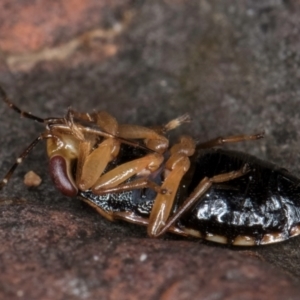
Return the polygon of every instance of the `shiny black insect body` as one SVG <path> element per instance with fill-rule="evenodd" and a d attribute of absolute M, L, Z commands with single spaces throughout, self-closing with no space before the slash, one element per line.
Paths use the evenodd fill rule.
<path fill-rule="evenodd" d="M 199 150 L 192 159 L 193 166 L 186 175 L 177 193 L 176 202 L 174 206 L 173 213 L 179 208 L 187 197 L 204 177 L 211 178 L 216 175 L 230 172 L 242 168 L 246 163 L 249 171 L 241 177 L 222 183 L 214 184 L 198 201 L 177 220 L 169 231 L 182 235 L 193 236 L 219 243 L 241 246 L 248 246 L 268 244 L 283 241 L 300 233 L 300 180 L 286 170 L 247 154 L 239 152 L 217 149 Z M 81 195 L 85 200 L 102 209 L 120 215 L 122 219 L 145 225 L 151 212 L 155 195 L 152 190 L 147 189 L 95 196 L 90 192 L 82 192 Z M 159 181 L 159 174 L 155 180 Z"/>

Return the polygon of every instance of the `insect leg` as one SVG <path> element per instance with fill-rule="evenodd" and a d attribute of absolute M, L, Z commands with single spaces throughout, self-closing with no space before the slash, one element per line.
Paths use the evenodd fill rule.
<path fill-rule="evenodd" d="M 248 165 L 246 164 L 239 170 L 230 172 L 214 176 L 210 178 L 207 177 L 203 178 L 194 190 L 190 195 L 178 209 L 167 221 L 161 229 L 161 230 L 155 233 L 154 237 L 157 237 L 165 233 L 169 230 L 170 227 L 174 225 L 174 224 L 184 213 L 188 212 L 191 208 L 209 189 L 213 184 L 218 183 L 226 182 L 240 177 L 244 175 L 249 172 Z"/>
<path fill-rule="evenodd" d="M 188 170 L 190 166 L 190 161 L 188 157 L 194 154 L 195 148 L 194 140 L 189 137 L 182 137 L 179 143 L 174 145 L 170 150 L 171 156 L 167 161 L 165 165 L 165 176 L 164 181 L 161 187 L 167 193 L 158 193 L 154 201 L 154 202 L 149 219 L 149 224 L 147 229 L 148 235 L 154 237 L 158 235 L 163 228 L 169 217 L 171 213 L 173 206 L 175 197 L 181 180 L 184 175 Z"/>
<path fill-rule="evenodd" d="M 118 129 L 118 124 L 115 118 L 105 112 L 97 112 L 90 114 L 77 112 L 71 109 L 69 109 L 66 116 L 66 120 L 72 131 L 72 134 L 80 141 L 79 146 L 79 150 L 76 173 L 76 186 L 83 191 L 88 189 L 95 184 L 95 183 L 104 171 L 110 161 L 118 155 L 120 147 L 120 143 L 118 139 L 112 137 L 106 138 L 98 145 L 96 149 L 93 149 L 97 141 L 97 136 L 82 132 L 81 130 L 81 126 L 74 122 L 74 118 L 85 121 L 91 122 L 96 124 L 107 133 L 116 136 Z"/>
<path fill-rule="evenodd" d="M 120 184 L 114 187 L 101 189 L 97 191 L 97 195 L 105 194 L 110 193 L 115 193 L 132 190 L 136 189 L 140 189 L 149 188 L 153 190 L 158 193 L 166 193 L 167 191 L 162 189 L 160 185 L 159 185 L 147 178 L 137 178 L 139 179 L 135 179 L 130 182 L 122 184 Z"/>
<path fill-rule="evenodd" d="M 94 112 L 90 114 L 88 113 L 83 113 L 75 111 L 70 108 L 69 109 L 67 113 L 66 118 L 71 124 L 74 123 L 74 118 L 83 121 L 85 121 L 97 124 L 104 132 L 110 134 L 114 136 L 117 136 L 118 130 L 118 123 L 116 119 L 108 113 L 104 111 Z"/>
<path fill-rule="evenodd" d="M 28 155 L 37 144 L 41 141 L 48 138 L 52 138 L 53 136 L 50 134 L 42 134 L 40 135 L 32 141 L 32 143 L 25 148 L 25 149 L 16 160 L 4 177 L 0 182 L 0 190 L 7 184 L 13 174 L 15 170 L 18 166 Z M 1 90 L 1 86 L 0 88 Z"/>
<path fill-rule="evenodd" d="M 141 175 L 147 173 L 151 173 L 158 169 L 161 165 L 164 159 L 163 156 L 157 153 L 152 153 L 140 158 L 123 164 L 102 175 L 92 187 L 92 192 L 97 195 L 99 190 L 99 193 L 104 190 L 117 187 L 119 185 L 125 182 L 126 180 L 135 175 Z"/>
<path fill-rule="evenodd" d="M 240 135 L 224 137 L 218 137 L 203 143 L 197 144 L 197 149 L 201 149 L 210 148 L 223 145 L 223 144 L 240 142 L 252 140 L 256 140 L 260 139 L 264 137 L 264 133 L 262 131 L 261 133 L 250 135 Z"/>
<path fill-rule="evenodd" d="M 115 118 L 106 112 L 103 111 L 90 113 L 83 113 L 79 112 L 69 109 L 66 118 L 68 125 L 62 124 L 55 124 L 56 128 L 60 128 L 63 130 L 68 130 L 69 128 L 73 128 L 72 132 L 75 136 L 81 140 L 83 140 L 83 133 L 86 140 L 88 136 L 100 137 L 105 138 L 113 138 L 117 140 L 122 143 L 143 149 L 149 151 L 150 149 L 135 140 L 131 140 L 123 138 L 118 135 L 118 124 Z M 74 119 L 87 122 L 92 124 L 86 124 L 82 125 L 77 123 L 75 125 Z M 92 126 L 93 124 L 98 125 L 99 128 L 95 128 L 95 126 Z M 58 121 L 55 122 L 58 123 Z"/>
<path fill-rule="evenodd" d="M 66 118 L 70 125 L 74 124 L 73 119 L 76 118 L 80 120 L 94 123 L 98 125 L 103 131 L 105 137 L 107 134 L 111 134 L 112 137 L 124 139 L 130 139 L 134 140 L 139 139 L 144 139 L 147 147 L 152 150 L 160 152 L 164 152 L 168 146 L 168 140 L 163 136 L 165 133 L 178 127 L 184 123 L 190 122 L 190 116 L 186 114 L 172 120 L 165 125 L 153 128 L 149 128 L 141 126 L 127 124 L 123 124 L 118 126 L 117 120 L 108 113 L 104 111 L 94 112 L 90 114 L 77 112 L 69 108 Z"/>
<path fill-rule="evenodd" d="M 118 136 L 125 139 L 143 139 L 146 146 L 148 148 L 157 152 L 162 153 L 168 148 L 169 144 L 169 142 L 167 138 L 163 135 L 159 133 L 152 129 L 146 127 L 135 125 L 126 124 L 123 124 L 119 125 L 119 131 Z"/>
<path fill-rule="evenodd" d="M 189 114 L 187 113 L 185 114 L 180 116 L 174 119 L 173 119 L 166 124 L 162 126 L 157 126 L 153 127 L 154 130 L 158 132 L 164 133 L 164 134 L 169 131 L 173 130 L 180 126 L 184 123 L 189 123 L 191 120 L 191 118 Z"/>
<path fill-rule="evenodd" d="M 83 191 L 88 189 L 94 185 L 101 176 L 110 161 L 114 159 L 118 155 L 120 147 L 120 142 L 116 139 L 108 138 L 101 142 L 98 147 L 89 154 L 89 151 L 91 147 L 90 143 L 82 142 L 80 145 L 80 152 L 78 160 L 77 169 L 77 179 L 76 177 L 77 186 Z"/>
<path fill-rule="evenodd" d="M 141 126 L 136 125 L 124 124 L 119 125 L 119 131 L 118 136 L 127 139 L 143 139 L 145 144 L 148 148 L 157 152 L 162 153 L 167 149 L 169 145 L 169 140 L 163 135 L 168 131 L 172 130 L 179 126 L 183 123 L 191 121 L 188 114 L 184 115 L 170 121 L 166 125 L 153 128 L 149 128 Z"/>

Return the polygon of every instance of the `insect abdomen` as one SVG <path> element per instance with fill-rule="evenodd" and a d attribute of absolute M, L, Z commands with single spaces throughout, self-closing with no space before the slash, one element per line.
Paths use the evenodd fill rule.
<path fill-rule="evenodd" d="M 299 234 L 300 214 L 300 180 L 284 170 L 249 155 L 237 152 L 221 150 L 211 150 L 201 153 L 195 163 L 195 169 L 190 187 L 192 191 L 202 178 L 224 173 L 240 169 L 244 164 L 248 164 L 250 171 L 244 176 L 221 184 L 213 185 L 206 194 L 180 221 L 181 226 L 192 229 L 202 237 L 214 241 L 238 245 L 249 245 L 266 244 L 287 239 L 291 236 Z"/>

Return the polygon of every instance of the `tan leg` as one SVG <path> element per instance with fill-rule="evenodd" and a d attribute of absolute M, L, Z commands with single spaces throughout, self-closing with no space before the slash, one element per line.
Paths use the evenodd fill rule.
<path fill-rule="evenodd" d="M 116 119 L 108 113 L 104 111 L 100 111 L 93 114 L 94 117 L 98 126 L 105 131 L 113 135 L 118 135 L 118 123 Z"/>
<path fill-rule="evenodd" d="M 156 127 L 151 129 L 147 127 L 126 124 L 120 125 L 119 134 L 118 133 L 118 124 L 115 118 L 108 113 L 104 111 L 95 112 L 90 114 L 88 113 L 82 113 L 69 109 L 66 118 L 70 123 L 74 123 L 72 119 L 76 118 L 83 121 L 86 121 L 95 123 L 102 129 L 107 133 L 120 137 L 128 139 L 156 139 L 164 141 L 165 140 L 161 138 L 163 134 L 180 126 L 184 123 L 190 122 L 190 115 L 186 114 L 172 120 L 165 125 Z"/>
<path fill-rule="evenodd" d="M 80 143 L 80 148 L 77 166 L 76 181 L 77 186 L 82 190 L 87 190 L 94 185 L 99 186 L 99 182 L 105 182 L 106 178 L 111 181 L 110 176 L 115 176 L 115 173 L 110 173 L 103 178 L 99 179 L 110 161 L 118 155 L 120 146 L 120 143 L 117 138 L 107 138 L 94 150 L 90 153 L 92 147 L 91 143 L 84 141 Z M 120 136 L 116 119 L 106 112 L 102 111 L 89 114 L 84 114 L 69 110 L 67 116 L 70 127 L 74 128 L 74 118 L 95 123 L 107 133 Z M 114 183 L 110 183 L 111 189 L 105 188 L 106 193 L 110 190 L 115 192 L 146 187 L 152 188 L 157 191 L 162 189 L 149 180 L 139 180 L 120 186 L 112 186 Z M 139 127 L 133 128 L 130 126 L 133 131 L 133 135 L 131 138 L 137 139 L 146 136 L 150 138 L 153 131 L 145 127 Z M 116 171 L 125 172 L 125 168 L 134 168 L 136 163 L 136 167 L 140 168 L 142 162 L 135 161 L 130 163 L 129 165 L 122 165 Z M 154 132 L 153 137 L 158 137 L 167 141 L 166 138 Z M 98 188 L 99 193 L 104 193 L 104 190 Z M 122 180 L 119 175 L 118 180 Z M 76 133 L 75 131 L 76 136 L 80 136 Z M 98 179 L 98 184 L 96 183 Z"/>
<path fill-rule="evenodd" d="M 182 136 L 180 140 L 179 144 L 175 144 L 170 150 L 171 156 L 166 163 L 165 168 L 173 171 L 171 173 L 167 170 L 167 179 L 165 179 L 164 183 L 161 187 L 147 178 L 140 178 L 128 183 L 123 182 L 133 176 L 138 174 L 146 176 L 158 169 L 162 164 L 164 158 L 157 153 L 149 154 L 141 158 L 125 163 L 102 175 L 92 187 L 92 192 L 97 195 L 106 193 L 119 192 L 127 190 L 146 188 L 150 188 L 162 195 L 169 194 L 169 189 L 176 192 L 180 181 L 184 173 L 188 170 L 190 162 L 187 156 L 190 156 L 194 154 L 195 146 L 194 142 L 190 137 Z M 168 202 L 174 201 L 169 199 Z M 181 148 L 177 146 L 181 144 Z M 168 197 L 172 198 L 172 194 Z"/>
<path fill-rule="evenodd" d="M 77 176 L 76 180 L 78 188 L 83 191 L 88 189 L 94 185 L 102 174 L 110 161 L 111 161 L 119 154 L 120 144 L 118 140 L 112 138 L 108 138 L 98 145 L 98 147 L 89 154 L 87 155 L 89 151 L 90 145 L 81 143 L 80 154 L 78 160 L 77 172 Z"/>
<path fill-rule="evenodd" d="M 118 132 L 118 123 L 116 119 L 108 113 L 104 111 L 94 112 L 90 114 L 88 113 L 83 113 L 75 111 L 71 109 L 69 109 L 66 116 L 66 119 L 70 127 L 74 126 L 74 118 L 79 120 L 80 121 L 84 121 L 91 122 L 96 124 L 103 130 L 107 133 L 115 136 Z"/>
<path fill-rule="evenodd" d="M 168 219 L 160 228 L 161 229 L 150 236 L 157 237 L 163 235 L 167 231 L 168 231 L 170 227 L 174 225 L 174 224 L 184 213 L 188 212 L 191 208 L 209 189 L 213 184 L 218 183 L 226 182 L 242 176 L 246 174 L 249 171 L 247 163 L 244 167 L 239 170 L 217 175 L 211 178 L 206 177 L 202 179 L 198 185 L 188 198 L 184 202 L 179 209 L 175 212 L 173 216 Z"/>
<path fill-rule="evenodd" d="M 103 130 L 99 128 L 93 128 L 95 127 L 84 125 L 86 126 L 76 124 L 76 129 L 81 132 L 80 133 L 84 134 L 84 137 L 87 138 L 93 137 L 95 138 L 99 137 L 106 138 L 114 138 L 116 139 L 123 144 L 129 145 L 133 147 L 139 148 L 148 151 L 152 150 L 150 149 L 136 140 L 132 140 L 123 138 L 119 136 L 108 133 Z M 63 124 L 55 124 L 55 131 L 58 132 L 62 133 L 66 135 L 70 134 L 74 134 L 74 132 L 70 127 L 69 125 Z M 82 140 L 79 135 L 79 140 Z M 52 128 L 50 125 L 50 132 Z"/>
<path fill-rule="evenodd" d="M 219 137 L 208 141 L 197 145 L 197 149 L 201 149 L 210 148 L 217 146 L 220 146 L 227 143 L 233 143 L 247 141 L 252 140 L 256 140 L 260 139 L 264 137 L 264 133 L 263 132 L 261 133 L 250 135 L 240 135 L 224 137 Z"/>
<path fill-rule="evenodd" d="M 188 123 L 192 120 L 191 119 L 190 115 L 186 113 L 186 114 L 183 115 L 176 118 L 172 120 L 162 127 L 161 131 L 164 133 L 165 133 L 176 128 L 180 126 L 184 123 Z"/>
<path fill-rule="evenodd" d="M 182 178 L 189 168 L 190 166 L 190 161 L 188 156 L 193 155 L 195 149 L 195 145 L 193 140 L 189 137 L 182 137 L 179 143 L 174 145 L 170 150 L 171 155 L 167 162 L 165 166 L 166 170 L 165 178 L 161 188 L 167 191 L 165 194 L 159 193 L 156 197 L 154 201 L 153 207 L 149 218 L 149 222 L 147 230 L 149 236 L 153 237 L 157 236 L 164 226 L 168 219 L 171 213 L 173 206 L 175 197 L 180 183 Z"/>
<path fill-rule="evenodd" d="M 81 114 L 69 109 L 66 119 L 73 134 L 80 140 L 78 160 L 76 176 L 76 185 L 82 190 L 89 190 L 92 186 L 92 190 L 95 194 L 113 191 L 115 192 L 124 190 L 141 188 L 145 187 L 152 188 L 156 191 L 162 192 L 163 190 L 149 180 L 140 181 L 136 181 L 118 186 L 129 178 L 148 169 L 148 173 L 158 168 L 163 161 L 163 157 L 157 154 L 150 154 L 144 158 L 132 161 L 117 167 L 106 174 L 102 175 L 107 165 L 112 159 L 118 155 L 120 144 L 119 137 L 127 139 L 144 139 L 146 146 L 158 152 L 163 152 L 168 148 L 169 140 L 155 130 L 144 127 L 132 125 L 123 125 L 119 126 L 114 118 L 105 112 L 99 112 L 91 114 Z M 113 135 L 118 134 L 118 138 L 107 138 L 94 150 L 90 153 L 94 143 L 87 141 L 83 138 L 88 134 L 83 132 L 81 126 L 74 123 L 74 118 L 81 120 L 95 123 L 107 133 Z M 171 121 L 160 129 L 165 132 L 173 129 L 188 121 L 190 116 L 184 115 Z M 177 152 L 176 148 L 173 152 Z"/>
<path fill-rule="evenodd" d="M 125 139 L 144 139 L 145 144 L 148 148 L 157 152 L 162 153 L 168 148 L 169 144 L 169 143 L 168 139 L 164 136 L 149 128 L 136 125 L 122 124 L 123 125 L 119 125 L 119 132 L 118 136 Z"/>
<path fill-rule="evenodd" d="M 119 125 L 119 132 L 118 136 L 127 139 L 143 139 L 145 144 L 148 148 L 157 152 L 162 153 L 167 149 L 169 145 L 169 140 L 163 135 L 168 131 L 172 130 L 176 128 L 185 122 L 189 122 L 190 118 L 188 114 L 184 115 L 170 121 L 166 125 L 153 128 L 149 128 L 141 126 L 135 125 L 125 124 Z"/>
<path fill-rule="evenodd" d="M 162 189 L 166 190 L 168 192 L 164 194 L 158 193 L 154 201 L 153 207 L 149 219 L 149 224 L 147 229 L 148 235 L 152 237 L 156 236 L 158 232 L 160 232 L 168 218 L 171 212 L 174 202 L 175 197 L 181 180 L 183 176 L 189 168 L 190 164 L 188 157 L 181 155 L 177 157 L 176 166 L 173 168 L 165 179 L 162 185 Z"/>
<path fill-rule="evenodd" d="M 69 108 L 66 115 L 66 119 L 69 120 L 70 120 L 70 115 L 74 120 L 74 118 L 83 121 L 91 122 L 95 123 L 95 119 L 94 118 L 91 114 L 87 113 L 83 113 L 76 111 L 71 108 Z"/>
<path fill-rule="evenodd" d="M 167 192 L 167 191 L 162 189 L 159 185 L 152 181 L 147 178 L 139 178 L 137 179 L 127 183 L 117 185 L 117 186 L 111 188 L 101 189 L 97 191 L 97 195 L 112 193 L 116 193 L 126 191 L 138 189 L 150 188 L 151 189 L 158 193 L 162 193 L 163 194 Z"/>
<path fill-rule="evenodd" d="M 180 116 L 174 119 L 173 119 L 166 124 L 161 126 L 151 126 L 151 129 L 158 133 L 162 134 L 166 134 L 167 132 L 175 129 L 180 126 L 184 123 L 188 123 L 192 120 L 191 119 L 190 115 L 186 113 L 186 114 Z"/>
<path fill-rule="evenodd" d="M 79 187 L 79 185 L 82 179 L 82 172 L 84 164 L 87 158 L 90 154 L 91 153 L 92 145 L 90 141 L 83 141 L 81 142 L 80 142 L 78 147 L 79 151 L 78 152 L 78 156 L 76 168 L 75 181 L 77 187 Z"/>
<path fill-rule="evenodd" d="M 154 154 L 149 154 L 143 157 L 123 164 L 102 175 L 96 182 L 92 187 L 92 192 L 97 195 L 99 190 L 100 194 L 101 191 L 116 187 L 120 184 L 124 183 L 126 180 L 135 175 L 146 173 L 147 174 L 151 173 L 158 169 L 161 165 L 164 159 L 163 156 L 157 153 L 152 153 Z"/>

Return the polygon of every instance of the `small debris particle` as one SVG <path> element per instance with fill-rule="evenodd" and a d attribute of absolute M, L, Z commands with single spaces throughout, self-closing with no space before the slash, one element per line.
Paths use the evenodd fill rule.
<path fill-rule="evenodd" d="M 143 253 L 142 255 L 141 253 L 140 260 L 142 262 L 144 262 L 147 258 L 147 254 Z"/>
<path fill-rule="evenodd" d="M 98 261 L 99 260 L 99 256 L 98 255 L 94 255 L 93 258 L 94 261 Z"/>
<path fill-rule="evenodd" d="M 18 297 L 23 297 L 24 296 L 24 292 L 22 290 L 18 290 L 17 293 L 16 293 Z"/>
<path fill-rule="evenodd" d="M 34 172 L 32 171 L 30 171 L 26 173 L 24 177 L 24 184 L 28 187 L 36 187 L 40 185 L 42 181 L 41 177 Z"/>

